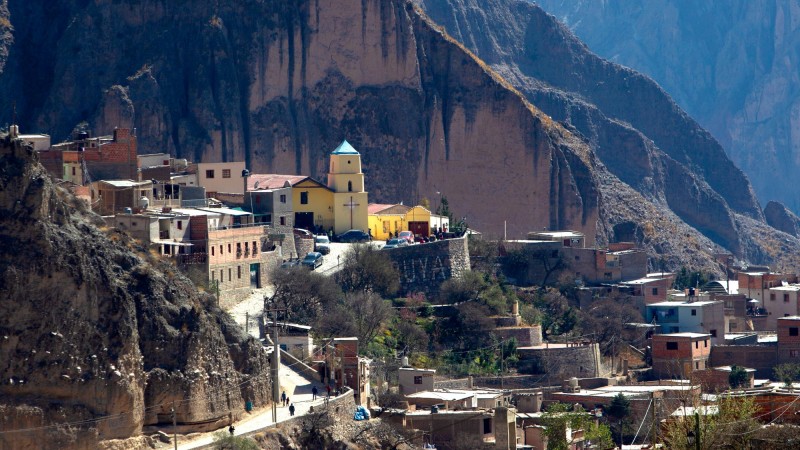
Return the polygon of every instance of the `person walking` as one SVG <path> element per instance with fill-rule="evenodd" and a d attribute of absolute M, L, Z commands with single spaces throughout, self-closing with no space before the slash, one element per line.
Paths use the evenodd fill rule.
<path fill-rule="evenodd" d="M 231 424 L 228 430 L 231 436 L 233 436 L 235 431 L 235 427 Z"/>
<path fill-rule="evenodd" d="M 290 416 L 294 416 L 295 410 L 295 406 L 292 404 L 290 404 L 289 407 Z"/>
<path fill-rule="evenodd" d="M 286 401 L 287 397 L 285 391 L 283 391 L 281 395 L 281 398 L 282 406 L 284 406 L 286 405 Z"/>
<path fill-rule="evenodd" d="M 290 399 L 287 395 L 286 401 L 286 405 L 290 405 L 291 401 L 290 403 Z"/>
<path fill-rule="evenodd" d="M 331 388 L 329 383 L 328 385 L 326 385 L 327 392 L 327 396 L 330 397 L 331 393 Z"/>
<path fill-rule="evenodd" d="M 318 393 L 318 390 L 316 386 L 313 386 L 312 389 L 312 401 L 317 399 L 316 398 Z"/>

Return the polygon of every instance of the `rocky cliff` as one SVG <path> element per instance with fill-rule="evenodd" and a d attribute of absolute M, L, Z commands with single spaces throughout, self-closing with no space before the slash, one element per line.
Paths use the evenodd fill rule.
<path fill-rule="evenodd" d="M 595 52 L 604 57 L 647 74 L 662 86 L 684 108 L 720 141 L 736 164 L 746 172 L 762 202 L 779 200 L 796 212 L 800 210 L 800 193 L 795 187 L 794 175 L 800 167 L 800 136 L 796 131 L 800 126 L 800 86 L 797 82 L 800 70 L 800 8 L 795 0 L 705 2 L 683 1 L 644 2 L 633 0 L 590 1 L 576 0 L 537 0 L 537 4 L 563 21 Z"/>
<path fill-rule="evenodd" d="M 0 449 L 100 448 L 103 441 L 139 435 L 144 427 L 172 425 L 171 409 L 174 404 L 178 422 L 222 426 L 231 414 L 239 415 L 245 401 L 267 402 L 269 385 L 268 360 L 260 343 L 244 335 L 227 315 L 213 306 L 213 298 L 200 292 L 170 264 L 159 260 L 123 234 L 103 229 L 103 222 L 67 191 L 52 182 L 29 148 L 0 136 L 0 250 Z"/>
<path fill-rule="evenodd" d="M 650 79 L 596 57 L 554 18 L 526 2 L 426 1 L 421 3 L 444 27 L 434 24 L 421 10 L 402 0 L 260 2 L 255 0 L 215 3 L 144 0 L 131 4 L 80 1 L 60 2 L 57 17 L 45 2 L 8 1 L 14 35 L 0 80 L 0 96 L 17 100 L 21 122 L 63 138 L 82 120 L 101 133 L 116 125 L 137 127 L 144 152 L 166 151 L 195 160 L 245 160 L 252 171 L 302 173 L 324 178 L 327 153 L 345 137 L 361 151 L 371 201 L 414 201 L 446 195 L 453 211 L 489 236 L 500 236 L 506 223 L 510 238 L 538 229 L 575 229 L 586 232 L 589 242 L 635 237 L 658 259 L 711 266 L 709 255 L 718 244 L 746 258 L 770 254 L 770 261 L 782 256 L 751 246 L 758 240 L 742 239 L 739 216 L 763 223 L 763 216 L 746 178 L 726 157 L 718 143 L 687 116 Z M 43 21 L 49 24 L 47 33 L 38 32 Z"/>

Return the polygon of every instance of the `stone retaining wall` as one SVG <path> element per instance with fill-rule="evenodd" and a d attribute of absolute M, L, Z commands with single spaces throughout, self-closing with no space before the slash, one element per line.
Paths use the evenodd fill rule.
<path fill-rule="evenodd" d="M 470 269 L 468 242 L 467 238 L 457 238 L 385 250 L 400 274 L 400 295 L 418 292 L 423 292 L 429 295 L 437 293 L 442 282 L 452 278 L 457 278 Z"/>

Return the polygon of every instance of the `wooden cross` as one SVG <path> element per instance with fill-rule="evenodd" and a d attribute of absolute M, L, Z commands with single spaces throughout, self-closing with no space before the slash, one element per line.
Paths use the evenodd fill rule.
<path fill-rule="evenodd" d="M 353 210 L 358 206 L 361 204 L 355 203 L 354 202 L 352 195 L 349 202 L 344 204 L 343 206 L 348 207 L 350 210 L 350 229 L 353 229 Z"/>

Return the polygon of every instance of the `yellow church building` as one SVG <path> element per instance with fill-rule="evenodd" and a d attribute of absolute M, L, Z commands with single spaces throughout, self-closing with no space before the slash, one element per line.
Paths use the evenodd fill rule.
<path fill-rule="evenodd" d="M 248 190 L 291 188 L 291 208 L 294 213 L 294 227 L 312 230 L 320 228 L 326 232 L 331 229 L 338 235 L 354 228 L 369 233 L 368 220 L 368 195 L 365 189 L 364 175 L 361 166 L 360 154 L 345 140 L 330 155 L 329 168 L 326 185 L 310 177 L 299 175 L 254 174 L 249 176 L 247 182 Z"/>

